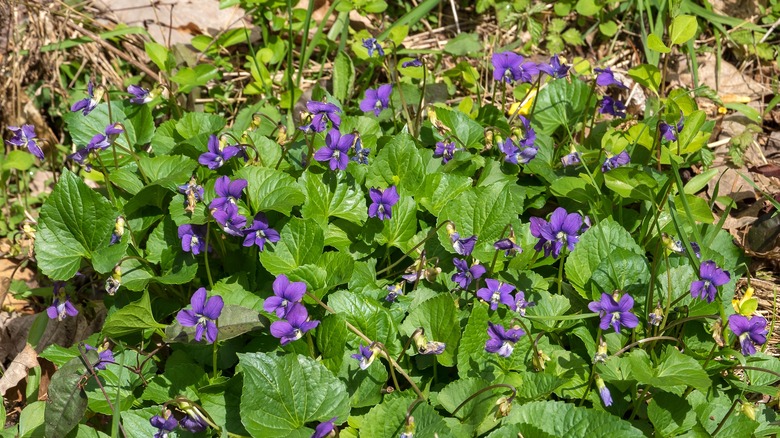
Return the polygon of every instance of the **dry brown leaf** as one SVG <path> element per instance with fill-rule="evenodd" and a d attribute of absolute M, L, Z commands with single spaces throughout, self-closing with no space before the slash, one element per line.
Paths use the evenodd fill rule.
<path fill-rule="evenodd" d="M 720 60 L 720 68 L 718 72 L 716 56 L 711 52 L 697 58 L 698 64 L 698 79 L 700 85 L 706 85 L 717 91 L 722 98 L 731 95 L 740 97 L 742 102 L 746 99 L 750 99 L 750 102 L 756 101 L 766 95 L 771 94 L 771 90 L 748 76 L 742 74 L 735 66 L 724 60 Z M 678 81 L 680 85 L 688 86 L 692 85 L 692 77 L 688 68 L 688 63 L 682 57 L 677 60 L 677 70 L 671 72 L 671 79 Z"/>
<path fill-rule="evenodd" d="M 24 348 L 14 359 L 8 367 L 3 375 L 0 379 L 0 395 L 5 395 L 6 391 L 11 388 L 16 386 L 19 382 L 28 376 L 28 370 L 37 366 L 38 366 L 37 353 L 30 344 L 26 344 Z"/>

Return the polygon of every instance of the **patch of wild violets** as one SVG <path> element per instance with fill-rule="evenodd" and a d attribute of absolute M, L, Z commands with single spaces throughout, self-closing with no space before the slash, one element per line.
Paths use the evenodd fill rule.
<path fill-rule="evenodd" d="M 772 319 L 756 312 L 755 297 L 735 290 L 736 280 L 745 275 L 742 255 L 711 217 L 706 200 L 690 195 L 702 187 L 681 186 L 676 169 L 703 162 L 710 125 L 686 92 L 653 98 L 659 113 L 627 111 L 628 85 L 639 73 L 577 64 L 557 54 L 539 63 L 511 50 L 494 53 L 486 104 L 471 111 L 442 102 L 420 101 L 420 92 L 435 81 L 432 59 L 407 59 L 394 71 L 396 48 L 391 42 L 364 37 L 355 64 L 381 78 L 341 100 L 319 88 L 295 118 L 264 105 L 245 106 L 235 119 L 179 109 L 175 94 L 157 84 L 130 85 L 126 99 L 92 80 L 66 120 L 74 142 L 59 182 L 40 212 L 35 252 L 41 272 L 55 280 L 46 314 L 54 330 L 66 330 L 66 322 L 106 308 L 105 324 L 84 349 L 51 347 L 42 355 L 77 377 L 51 384 L 47 406 L 44 429 L 64 434 L 76 427 L 108 430 L 110 422 L 87 420 L 113 415 L 125 431 L 161 438 L 186 431 L 206 436 L 388 436 L 467 436 L 532 434 L 530 428 L 571 436 L 595 432 L 617 436 L 672 435 L 692 430 L 712 434 L 727 427 L 731 436 L 776 430 L 767 389 L 777 381 L 778 360 L 763 353 Z M 11 127 L 7 143 L 46 161 L 32 126 Z M 80 394 L 87 404 L 71 404 L 68 393 Z M 98 181 L 100 191 L 87 187 L 85 180 Z M 575 414 L 577 424 L 557 424 Z M 342 80 L 356 72 L 334 72 Z"/>

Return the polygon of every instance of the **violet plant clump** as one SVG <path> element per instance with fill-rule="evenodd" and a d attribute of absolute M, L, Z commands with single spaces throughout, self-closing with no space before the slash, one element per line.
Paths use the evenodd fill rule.
<path fill-rule="evenodd" d="M 28 339 L 40 357 L 56 365 L 45 405 L 29 400 L 22 410 L 25 426 L 49 436 L 141 433 L 150 436 L 376 436 L 513 436 L 531 429 L 544 436 L 610 434 L 623 437 L 670 436 L 688 431 L 769 436 L 777 431 L 772 416 L 752 406 L 776 383 L 780 360 L 771 355 L 771 314 L 744 284 L 759 277 L 724 227 L 723 212 L 702 190 L 707 179 L 718 180 L 712 133 L 718 123 L 698 106 L 708 93 L 670 81 L 664 46 L 687 57 L 685 35 L 679 23 L 706 25 L 683 8 L 674 18 L 650 4 L 656 23 L 671 23 L 676 32 L 657 28 L 650 45 L 636 19 L 595 12 L 591 21 L 601 24 L 583 36 L 595 48 L 620 18 L 614 45 L 634 34 L 646 50 L 600 60 L 569 46 L 583 22 L 573 10 L 541 27 L 536 9 L 500 14 L 507 2 L 492 3 L 483 15 L 499 24 L 490 46 L 479 48 L 466 33 L 437 49 L 419 50 L 415 15 L 427 2 L 401 10 L 394 2 L 351 2 L 356 12 L 390 18 L 403 11 L 404 27 L 383 20 L 380 29 L 355 29 L 354 19 L 336 21 L 341 33 L 307 25 L 307 9 L 239 0 L 263 38 L 230 31 L 215 37 L 197 35 L 186 63 L 166 45 L 149 42 L 142 49 L 152 61 L 141 71 L 120 62 L 107 78 L 80 61 L 58 69 L 67 83 L 88 91 L 84 100 L 27 88 L 27 95 L 52 104 L 44 113 L 63 128 L 53 136 L 33 120 L 5 132 L 8 147 L 2 163 L 5 226 L 0 232 L 20 270 L 34 269 L 36 285 L 10 281 L 9 292 L 46 316 L 35 320 Z M 519 12 L 535 38 L 518 46 L 504 27 Z M 50 333 L 65 334 L 78 346 L 45 344 Z M 106 44 L 131 44 L 132 39 L 114 36 Z M 578 418 L 576 428 L 555 418 Z M 13 425 L 9 436 L 26 432 Z"/>

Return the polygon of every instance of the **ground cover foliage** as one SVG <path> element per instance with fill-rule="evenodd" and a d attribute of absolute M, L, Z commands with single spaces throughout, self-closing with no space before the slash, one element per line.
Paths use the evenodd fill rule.
<path fill-rule="evenodd" d="M 706 146 L 715 127 L 693 98 L 714 95 L 706 88 L 667 87 L 664 53 L 689 51 L 700 28 L 694 3 L 662 3 L 642 11 L 659 16 L 652 33 L 643 32 L 647 61 L 620 73 L 601 63 L 555 53 L 582 42 L 580 32 L 561 23 L 551 26 L 544 42 L 551 54 L 530 58 L 518 46 L 494 47 L 484 62 L 462 62 L 441 74 L 442 54 L 403 48 L 403 39 L 439 2 L 425 1 L 404 11 L 378 35 L 352 30 L 344 20 L 334 23 L 335 33 L 309 19 L 314 8 L 296 9 L 286 2 L 222 1 L 251 10 L 264 32 L 265 46 L 247 45 L 245 95 L 258 97 L 227 111 L 230 86 L 210 87 L 214 99 L 198 110 L 187 99 L 231 67 L 222 49 L 249 40 L 244 30 L 192 40 L 205 59 L 195 65 L 180 64 L 166 45 L 148 41 L 144 48 L 159 78 L 135 76 L 121 90 L 84 74 L 68 102 L 62 120 L 73 149 L 45 147 L 31 125 L 10 128 L 3 170 L 21 172 L 47 164 L 57 177 L 51 191 L 42 195 L 36 220 L 22 224 L 26 238 L 34 243 L 34 265 L 52 284 L 33 291 L 49 303 L 30 330 L 28 342 L 36 347 L 46 329 L 83 314 L 105 314 L 103 328 L 73 346 L 49 345 L 38 355 L 56 366 L 43 401 L 29 402 L 5 436 L 89 436 L 418 437 L 771 436 L 779 433 L 776 405 L 780 360 L 764 352 L 774 319 L 759 316 L 751 288 L 735 294 L 737 281 L 748 276 L 745 256 L 712 213 L 713 203 L 695 195 L 716 175 L 706 170 L 713 156 Z M 305 63 L 321 45 L 333 47 L 332 75 L 301 99 L 301 71 L 284 70 L 280 81 L 274 73 L 297 57 Z M 600 17 L 600 33 L 609 38 L 615 18 L 606 6 L 582 1 L 555 5 L 556 13 Z M 382 13 L 385 1 L 336 1 L 334 12 Z M 643 112 L 626 109 L 626 81 L 636 82 L 648 96 Z M 483 12 L 535 14 L 525 3 L 477 2 Z M 465 57 L 482 49 L 466 36 L 448 44 L 447 54 Z M 684 180 L 679 170 L 702 165 L 703 173 Z M 451 102 L 439 96 L 465 90 L 474 95 Z M 307 36 L 293 52 L 297 33 Z"/>

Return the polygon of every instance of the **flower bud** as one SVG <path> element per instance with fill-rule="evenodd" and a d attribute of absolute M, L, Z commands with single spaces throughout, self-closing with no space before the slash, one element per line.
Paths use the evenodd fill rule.
<path fill-rule="evenodd" d="M 92 100 L 96 103 L 97 103 L 101 102 L 106 90 L 102 85 L 97 85 L 99 86 L 95 87 L 94 93 L 94 97 Z"/>
<path fill-rule="evenodd" d="M 114 295 L 118 290 L 121 285 L 121 265 L 116 265 L 113 270 L 112 275 L 106 281 L 105 288 L 106 292 L 110 295 Z"/>
<path fill-rule="evenodd" d="M 659 302 L 652 313 L 649 316 L 649 323 L 654 326 L 659 326 L 663 320 L 664 316 L 663 309 L 660 302 Z"/>
<path fill-rule="evenodd" d="M 511 411 L 512 405 L 510 401 L 509 401 L 507 397 L 501 397 L 495 403 L 497 407 L 496 416 L 496 420 L 499 420 L 504 417 L 508 416 Z"/>
<path fill-rule="evenodd" d="M 741 405 L 741 412 L 747 417 L 751 420 L 755 421 L 756 419 L 755 407 L 752 403 L 746 402 L 742 402 Z"/>
<path fill-rule="evenodd" d="M 276 141 L 278 144 L 282 144 L 286 143 L 288 138 L 287 133 L 287 128 L 283 125 L 279 124 L 281 125 L 278 125 Z"/>
<path fill-rule="evenodd" d="M 613 401 L 609 390 L 606 386 L 603 380 L 600 376 L 596 375 L 595 379 L 597 388 L 604 404 L 604 405 L 608 407 L 612 405 Z"/>
<path fill-rule="evenodd" d="M 403 286 L 404 282 L 403 281 L 399 283 L 394 285 L 388 285 L 387 287 L 388 293 L 385 300 L 389 302 L 394 302 L 399 295 L 403 295 Z"/>
<path fill-rule="evenodd" d="M 28 222 L 26 220 L 22 226 L 22 231 L 25 237 L 30 240 L 35 240 L 36 235 L 36 231 L 35 228 Z"/>
<path fill-rule="evenodd" d="M 594 357 L 594 363 L 601 363 L 605 362 L 608 356 L 607 343 L 600 337 L 596 353 Z"/>
<path fill-rule="evenodd" d="M 415 424 L 414 417 L 411 415 L 407 417 L 404 428 L 404 432 L 400 434 L 400 438 L 413 438 L 416 427 Z"/>
<path fill-rule="evenodd" d="M 430 267 L 425 269 L 424 274 L 425 279 L 430 282 L 434 282 L 435 281 L 437 276 L 442 272 L 441 268 L 437 267 Z"/>
<path fill-rule="evenodd" d="M 124 234 L 125 226 L 126 222 L 124 217 L 120 215 L 116 218 L 115 227 L 115 234 L 121 238 Z"/>
<path fill-rule="evenodd" d="M 550 360 L 550 357 L 544 353 L 540 348 L 534 355 L 532 359 L 532 362 L 535 369 L 540 371 L 546 369 L 546 362 Z"/>
<path fill-rule="evenodd" d="M 262 122 L 262 117 L 258 114 L 253 114 L 252 121 L 250 125 L 250 129 L 254 130 L 260 127 Z"/>
<path fill-rule="evenodd" d="M 485 150 L 488 150 L 492 148 L 494 144 L 493 139 L 494 141 L 494 134 L 492 130 L 487 130 L 485 133 Z"/>
<path fill-rule="evenodd" d="M 712 335 L 713 339 L 720 348 L 724 347 L 725 343 L 723 335 L 723 321 L 719 318 L 712 324 Z"/>
<path fill-rule="evenodd" d="M 451 236 L 457 232 L 455 225 L 451 222 L 447 222 L 446 226 L 445 224 L 445 229 L 448 235 Z"/>

